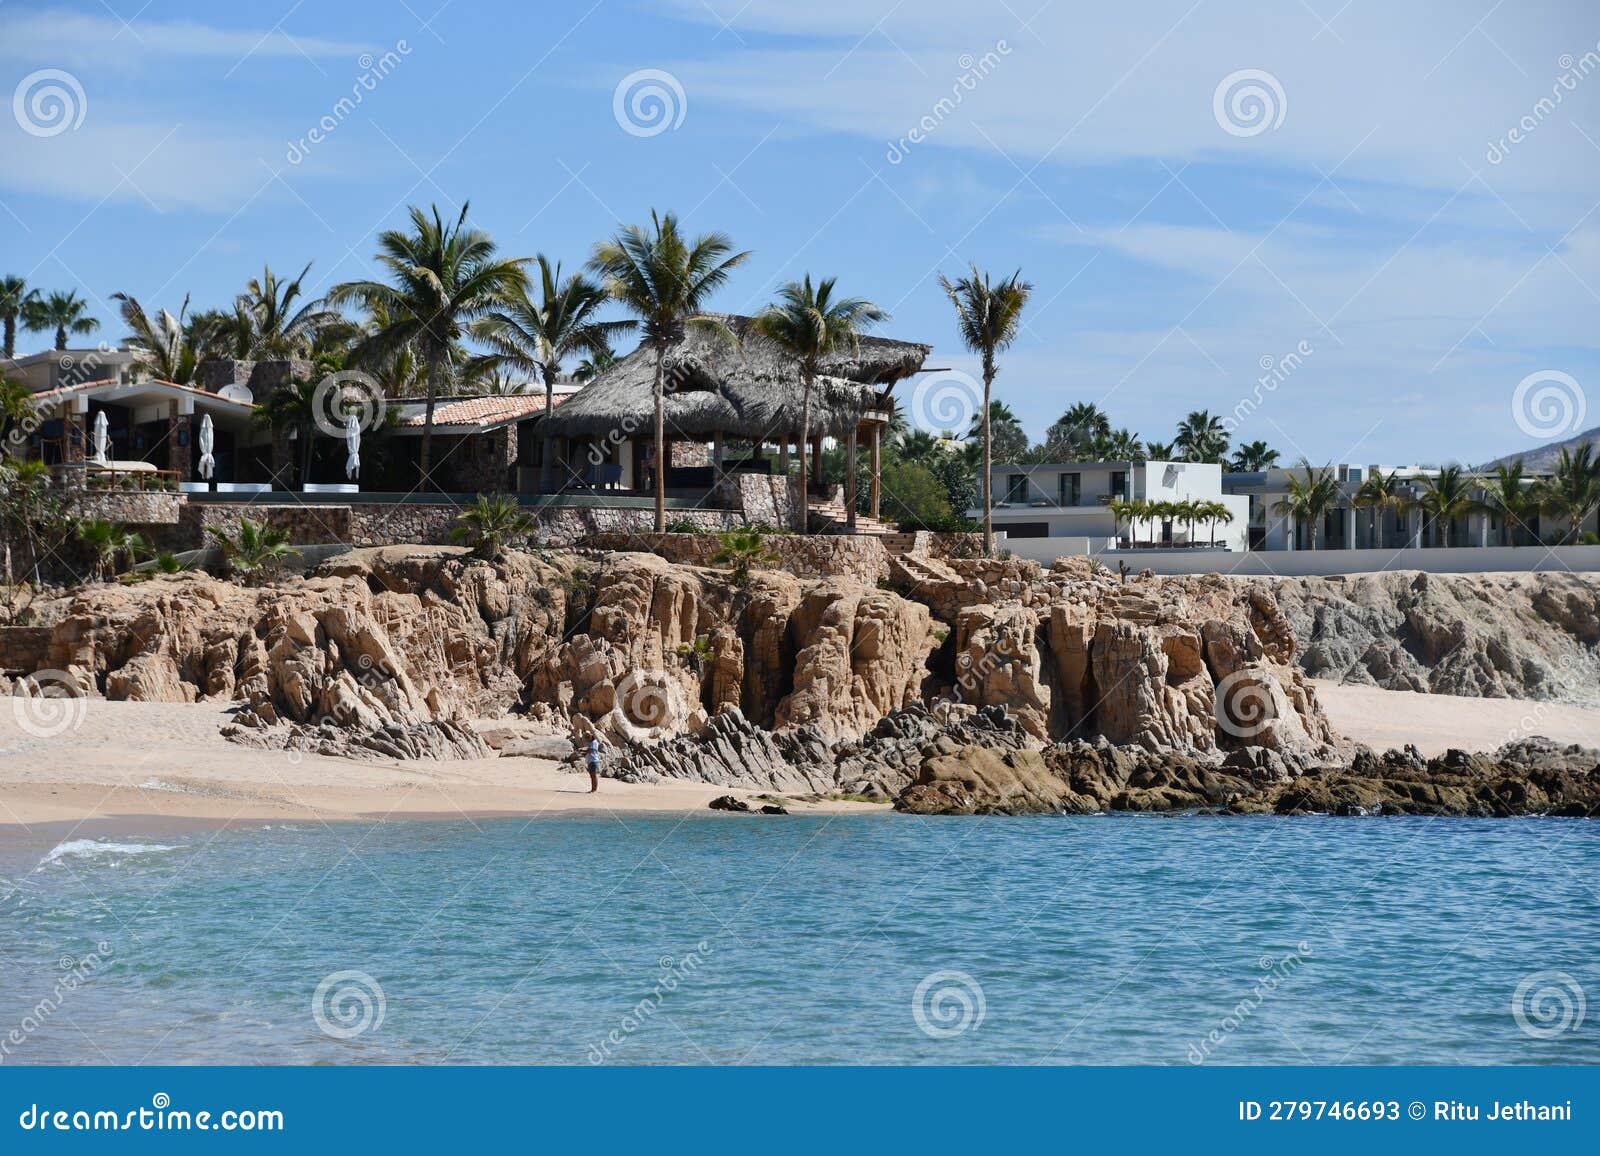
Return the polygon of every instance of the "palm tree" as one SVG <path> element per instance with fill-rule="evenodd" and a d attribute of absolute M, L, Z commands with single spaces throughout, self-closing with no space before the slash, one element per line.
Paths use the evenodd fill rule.
<path fill-rule="evenodd" d="M 865 298 L 835 298 L 835 278 L 822 279 L 814 288 L 808 273 L 801 282 L 790 282 L 779 290 L 778 300 L 756 317 L 752 327 L 799 362 L 802 384 L 802 413 L 800 447 L 801 498 L 799 515 L 801 532 L 807 530 L 807 456 L 812 398 L 821 360 L 840 349 L 855 349 L 864 330 L 887 319 L 888 314 Z M 853 533 L 856 525 L 856 466 L 853 429 L 847 446 L 847 529 Z"/>
<path fill-rule="evenodd" d="M 487 495 L 479 494 L 473 505 L 460 512 L 451 534 L 453 540 L 468 544 L 483 557 L 494 558 L 500 555 L 507 540 L 525 538 L 537 528 L 537 521 L 522 511 L 515 498 L 502 494 Z"/>
<path fill-rule="evenodd" d="M 1201 516 L 1209 522 L 1210 536 L 1210 545 L 1215 548 L 1215 538 L 1216 528 L 1219 523 L 1225 526 L 1230 525 L 1235 521 L 1235 515 L 1225 502 L 1218 500 L 1211 500 L 1200 503 L 1202 510 Z"/>
<path fill-rule="evenodd" d="M 748 584 L 750 571 L 753 566 L 773 563 L 778 560 L 776 556 L 765 550 L 763 535 L 757 530 L 746 528 L 736 528 L 721 532 L 719 549 L 712 557 L 713 564 L 731 566 L 731 578 L 735 585 L 742 587 Z"/>
<path fill-rule="evenodd" d="M 1401 480 L 1398 471 L 1392 471 L 1386 476 L 1379 470 L 1374 470 L 1363 482 L 1352 499 L 1354 506 L 1370 510 L 1371 536 L 1373 547 L 1387 546 L 1386 537 L 1381 528 L 1387 514 L 1403 512 L 1412 504 L 1407 484 Z"/>
<path fill-rule="evenodd" d="M 337 312 L 326 308 L 321 301 L 309 301 L 297 308 L 294 302 L 303 295 L 303 281 L 312 265 L 308 262 L 301 274 L 286 282 L 279 279 L 267 265 L 262 275 L 249 281 L 244 292 L 235 299 L 235 314 L 238 340 L 249 349 L 247 359 L 279 359 L 308 356 L 321 331 L 344 321 Z"/>
<path fill-rule="evenodd" d="M 1458 464 L 1450 464 L 1441 468 L 1436 476 L 1425 476 L 1421 479 L 1422 491 L 1416 498 L 1416 505 L 1430 516 L 1440 528 L 1442 545 L 1448 548 L 1451 543 L 1451 528 L 1454 520 L 1483 508 L 1474 495 L 1476 480 Z"/>
<path fill-rule="evenodd" d="M 712 294 L 726 283 L 733 269 L 748 259 L 748 251 L 734 253 L 731 239 L 719 231 L 688 239 L 681 233 L 676 215 L 652 213 L 650 226 L 625 226 L 610 240 L 596 245 L 589 267 L 600 276 L 608 294 L 639 318 L 644 332 L 643 343 L 654 351 L 655 461 L 655 532 L 665 532 L 665 493 L 667 473 L 665 426 L 665 362 L 667 351 L 681 339 L 688 325 L 707 327 L 730 341 L 735 339 L 722 323 L 704 313 Z"/>
<path fill-rule="evenodd" d="M 23 277 L 15 275 L 2 275 L 0 279 L 0 320 L 3 324 L 3 355 L 7 360 L 15 357 L 15 338 L 18 321 L 25 316 L 38 295 L 37 291 L 28 289 Z"/>
<path fill-rule="evenodd" d="M 1492 474 L 1478 480 L 1483 488 L 1483 504 L 1486 510 L 1497 514 L 1501 520 L 1500 545 L 1515 545 L 1518 528 L 1531 533 L 1530 527 L 1540 510 L 1540 496 L 1534 485 L 1534 480 L 1527 475 L 1521 458 L 1508 463 L 1501 463 L 1495 466 Z"/>
<path fill-rule="evenodd" d="M 1229 438 L 1221 419 L 1202 410 L 1189 413 L 1179 424 L 1174 444 L 1183 455 L 1185 460 L 1191 462 L 1217 463 L 1225 460 L 1228 450 Z"/>
<path fill-rule="evenodd" d="M 940 439 L 928 431 L 921 429 L 912 429 L 902 435 L 898 443 L 898 453 L 901 460 L 908 462 L 918 462 L 926 460 L 936 453 L 944 452 L 941 447 Z"/>
<path fill-rule="evenodd" d="M 985 555 L 993 554 L 992 495 L 992 452 L 990 408 L 993 381 L 998 372 L 996 355 L 1010 347 L 1017 335 L 1021 315 L 1032 292 L 1031 284 L 1020 281 L 1020 270 L 996 284 L 973 263 L 969 275 L 953 282 L 941 274 L 940 283 L 956 310 L 960 337 L 966 348 L 980 356 L 983 381 L 981 502 L 983 510 L 983 547 Z"/>
<path fill-rule="evenodd" d="M 34 585 L 41 585 L 41 561 L 40 538 L 46 534 L 53 534 L 65 526 L 66 502 L 53 485 L 51 468 L 41 460 L 14 461 L 0 454 L 0 532 L 0 541 L 3 545 L 5 583 L 12 585 L 12 541 L 18 540 L 26 542 L 31 560 Z"/>
<path fill-rule="evenodd" d="M 1125 428 L 1118 428 L 1104 435 L 1097 436 L 1090 448 L 1091 456 L 1097 461 L 1124 462 L 1134 462 L 1146 457 L 1144 444 L 1138 436 Z"/>
<path fill-rule="evenodd" d="M 1133 538 L 1133 522 L 1139 503 L 1118 498 L 1108 502 L 1108 509 L 1113 515 L 1116 531 L 1120 539 L 1122 526 L 1126 523 L 1129 531 L 1129 541 L 1131 546 Z"/>
<path fill-rule="evenodd" d="M 58 352 L 68 347 L 69 335 L 86 335 L 99 329 L 99 322 L 89 314 L 88 303 L 74 291 L 63 292 L 52 292 L 43 297 L 35 296 L 23 306 L 21 313 L 23 325 L 31 331 L 40 332 L 54 330 L 54 347 Z"/>
<path fill-rule="evenodd" d="M 605 348 L 594 352 L 591 356 L 580 361 L 573 373 L 574 380 L 583 383 L 594 380 L 612 366 L 616 360 L 616 354 L 609 345 Z"/>
<path fill-rule="evenodd" d="M 1172 460 L 1176 457 L 1178 452 L 1174 442 L 1151 442 L 1144 442 L 1143 456 L 1150 460 L 1159 461 L 1167 461 Z"/>
<path fill-rule="evenodd" d="M 142 535 L 128 530 L 123 524 L 97 518 L 78 523 L 77 536 L 96 554 L 96 575 L 105 581 L 115 574 L 117 556 L 126 552 L 131 566 L 138 553 L 148 551 L 148 544 Z"/>
<path fill-rule="evenodd" d="M 291 378 L 271 394 L 266 401 L 258 405 L 252 415 L 252 422 L 276 431 L 293 430 L 299 451 L 299 480 L 302 486 L 310 481 L 314 439 L 317 426 L 319 381 L 310 379 Z"/>
<path fill-rule="evenodd" d="M 153 321 L 138 300 L 126 293 L 117 293 L 111 298 L 118 303 L 120 316 L 129 333 L 122 342 L 137 355 L 133 366 L 158 380 L 179 384 L 190 384 L 202 352 L 200 345 L 206 344 L 213 329 L 185 320 L 189 301 L 186 295 L 177 317 L 161 309 Z"/>
<path fill-rule="evenodd" d="M 1300 464 L 1304 473 L 1300 476 L 1290 473 L 1286 479 L 1287 495 L 1275 504 L 1273 511 L 1293 517 L 1296 523 L 1308 525 L 1310 549 L 1317 550 L 1319 529 L 1326 514 L 1335 504 L 1339 495 L 1339 485 L 1331 469 L 1327 467 L 1314 468 L 1303 458 Z"/>
<path fill-rule="evenodd" d="M 339 284 L 328 295 L 329 304 L 359 303 L 384 319 L 383 327 L 366 338 L 351 354 L 355 361 L 387 366 L 403 351 L 411 351 L 420 361 L 426 376 L 426 401 L 419 459 L 420 485 L 429 486 L 434 415 L 437 396 L 452 366 L 460 361 L 460 342 L 472 322 L 500 306 L 526 280 L 525 259 L 499 259 L 489 234 L 465 225 L 469 205 L 464 203 L 457 220 L 447 225 L 434 205 L 431 216 L 415 205 L 409 209 L 411 231 L 387 230 L 379 236 L 377 261 L 387 272 L 393 284 L 369 280 Z"/>
<path fill-rule="evenodd" d="M 1600 506 L 1600 461 L 1593 456 L 1593 443 L 1583 443 L 1575 450 L 1568 448 L 1562 449 L 1552 477 L 1538 484 L 1537 495 L 1541 509 L 1568 523 L 1567 539 L 1572 543 L 1578 540 L 1583 521 Z"/>
<path fill-rule="evenodd" d="M 1241 472 L 1262 472 L 1276 465 L 1279 456 L 1278 451 L 1272 449 L 1263 439 L 1240 445 L 1230 466 L 1233 470 Z"/>
<path fill-rule="evenodd" d="M 1080 458 L 1087 455 L 1096 438 L 1107 436 L 1111 433 L 1110 421 L 1106 414 L 1094 403 L 1080 402 L 1069 406 L 1059 419 L 1047 429 L 1045 437 L 1046 456 Z"/>
<path fill-rule="evenodd" d="M 0 378 L 0 441 L 6 440 L 12 429 L 23 427 L 35 413 L 32 391 L 20 381 L 8 378 Z M 0 448 L 0 456 L 13 452 L 16 447 Z"/>
<path fill-rule="evenodd" d="M 594 358 L 611 351 L 610 338 L 634 327 L 633 320 L 601 321 L 597 315 L 609 299 L 605 287 L 577 273 L 563 280 L 559 263 L 553 265 L 544 254 L 535 257 L 539 272 L 540 299 L 537 303 L 530 297 L 527 283 L 514 288 L 503 303 L 473 324 L 471 332 L 495 352 L 497 362 L 540 378 L 545 386 L 546 414 L 554 409 L 554 387 L 566 357 L 585 352 Z M 554 459 L 547 451 L 541 469 L 541 490 L 548 491 L 553 477 Z"/>
<path fill-rule="evenodd" d="M 257 522 L 241 516 L 235 530 L 231 531 L 221 527 L 207 527 L 208 532 L 216 542 L 232 572 L 251 584 L 269 574 L 277 562 L 295 552 L 289 544 L 285 533 L 269 527 L 265 522 Z"/>

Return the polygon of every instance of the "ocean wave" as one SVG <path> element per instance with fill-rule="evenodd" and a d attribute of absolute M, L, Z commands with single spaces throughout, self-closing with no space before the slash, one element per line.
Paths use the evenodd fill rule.
<path fill-rule="evenodd" d="M 40 866 L 70 857 L 94 858 L 108 856 L 127 856 L 163 852 L 180 849 L 172 845 L 106 842 L 87 839 L 76 839 L 64 842 L 53 848 L 40 862 Z"/>

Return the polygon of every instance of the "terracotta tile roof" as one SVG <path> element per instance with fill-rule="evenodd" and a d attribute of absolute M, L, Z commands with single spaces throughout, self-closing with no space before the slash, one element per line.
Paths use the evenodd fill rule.
<path fill-rule="evenodd" d="M 525 395 L 487 396 L 452 401 L 435 407 L 434 426 L 492 426 L 542 413 L 545 406 L 543 394 Z M 425 414 L 419 412 L 402 419 L 399 424 L 414 427 L 423 427 Z M 557 395 L 553 400 L 559 406 L 568 395 Z"/>

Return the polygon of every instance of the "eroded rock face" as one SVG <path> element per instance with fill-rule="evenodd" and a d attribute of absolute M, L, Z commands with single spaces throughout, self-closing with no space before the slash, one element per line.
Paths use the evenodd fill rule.
<path fill-rule="evenodd" d="M 1554 572 L 1511 575 L 1431 575 L 1414 572 L 1393 572 L 1343 577 L 1258 580 L 1257 585 L 1280 605 L 1300 641 L 1298 662 L 1310 676 L 1391 689 L 1485 697 L 1515 697 L 1600 706 L 1600 582 L 1593 576 Z"/>

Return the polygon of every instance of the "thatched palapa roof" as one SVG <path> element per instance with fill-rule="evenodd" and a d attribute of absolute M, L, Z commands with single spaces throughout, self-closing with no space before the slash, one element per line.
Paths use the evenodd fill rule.
<path fill-rule="evenodd" d="M 803 394 L 799 363 L 753 330 L 750 316 L 714 315 L 740 339 L 736 346 L 707 326 L 691 326 L 666 356 L 666 425 L 669 438 L 705 441 L 719 430 L 729 438 L 756 441 L 799 437 Z M 864 335 L 855 348 L 845 348 L 824 361 L 813 392 L 810 428 L 816 436 L 844 436 L 892 383 L 920 371 L 931 346 Z M 641 345 L 567 400 L 543 422 L 543 431 L 555 437 L 581 438 L 649 435 L 653 427 L 655 351 Z"/>

